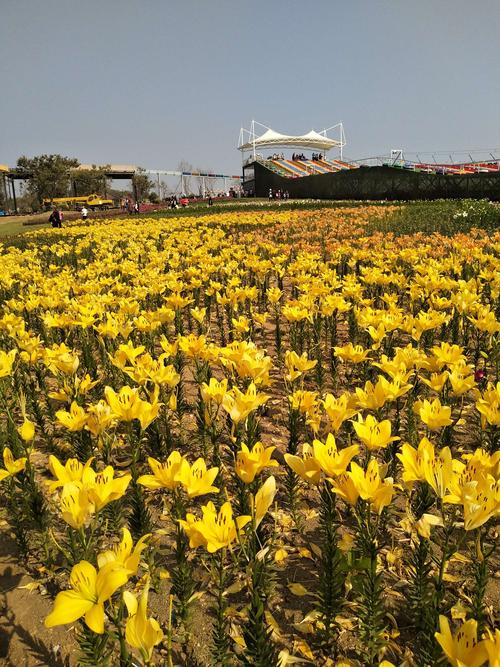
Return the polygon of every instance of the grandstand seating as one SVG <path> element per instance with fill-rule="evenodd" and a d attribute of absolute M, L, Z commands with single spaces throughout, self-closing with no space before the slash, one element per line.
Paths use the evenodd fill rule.
<path fill-rule="evenodd" d="M 305 160 L 271 159 L 264 160 L 259 158 L 268 168 L 283 177 L 290 178 L 297 178 L 311 175 L 332 173 L 344 170 L 358 169 L 358 164 L 349 163 L 338 159 Z M 433 174 L 460 175 L 484 172 L 489 173 L 500 171 L 500 161 L 484 162 L 474 162 L 457 164 L 425 163 L 407 161 L 403 162 L 383 162 L 384 166 L 406 170 Z"/>
<path fill-rule="evenodd" d="M 338 171 L 342 168 L 341 166 L 337 164 L 324 158 L 317 163 L 322 166 L 330 172 L 334 172 Z"/>
<path fill-rule="evenodd" d="M 337 166 L 337 165 L 342 169 L 353 169 L 357 168 L 357 165 L 356 165 L 339 160 L 332 160 L 334 161 L 329 161 L 330 164 Z"/>
<path fill-rule="evenodd" d="M 280 165 L 278 161 L 270 160 L 262 160 L 266 167 L 283 177 L 288 177 L 286 178 L 293 177 L 289 170 L 285 169 L 282 165 Z"/>
<path fill-rule="evenodd" d="M 345 169 L 352 169 L 358 166 L 338 160 L 329 160 L 325 159 L 319 160 L 299 160 L 277 159 L 269 159 L 264 161 L 267 167 L 284 177 L 295 178 L 318 174 L 324 174 L 339 171 Z"/>
<path fill-rule="evenodd" d="M 323 164 L 317 160 L 308 160 L 304 162 L 312 173 L 329 173 L 333 170 L 328 166 Z"/>
<path fill-rule="evenodd" d="M 304 164 L 299 161 L 295 161 L 283 159 L 284 160 L 273 160 L 272 162 L 279 165 L 285 170 L 289 172 L 292 176 L 299 177 L 310 175 L 310 173 L 304 165 Z"/>

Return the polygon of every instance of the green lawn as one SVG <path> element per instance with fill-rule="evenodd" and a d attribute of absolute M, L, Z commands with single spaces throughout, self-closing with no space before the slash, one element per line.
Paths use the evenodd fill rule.
<path fill-rule="evenodd" d="M 49 214 L 45 212 L 40 214 L 28 215 L 5 216 L 0 217 L 0 238 L 19 234 L 31 230 L 38 229 L 42 227 L 47 227 Z M 34 224 L 24 225 L 26 221 Z"/>

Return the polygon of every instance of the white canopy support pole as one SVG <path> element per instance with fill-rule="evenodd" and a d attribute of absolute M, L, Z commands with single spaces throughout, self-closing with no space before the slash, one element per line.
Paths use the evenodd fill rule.
<path fill-rule="evenodd" d="M 254 162 L 256 159 L 256 154 L 255 141 L 256 137 L 255 132 L 255 122 L 256 121 L 252 120 L 252 129 L 253 149 L 253 156 Z"/>
<path fill-rule="evenodd" d="M 157 174 L 157 180 L 158 194 L 158 198 L 160 202 L 161 200 L 161 179 L 159 171 Z"/>

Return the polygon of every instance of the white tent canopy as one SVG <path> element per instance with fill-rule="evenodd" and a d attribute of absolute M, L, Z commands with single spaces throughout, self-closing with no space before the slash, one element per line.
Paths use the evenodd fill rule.
<path fill-rule="evenodd" d="M 246 151 L 254 151 L 260 148 L 267 147 L 301 148 L 324 151 L 327 151 L 333 148 L 342 148 L 345 144 L 345 140 L 341 123 L 328 129 L 338 128 L 340 132 L 340 140 L 331 138 L 326 135 L 327 129 L 320 132 L 313 130 L 303 135 L 287 135 L 279 133 L 265 126 L 266 130 L 263 134 L 257 137 L 255 133 L 255 125 L 261 125 L 255 121 L 252 121 L 252 130 L 247 130 L 241 129 L 238 149 L 243 152 Z"/>

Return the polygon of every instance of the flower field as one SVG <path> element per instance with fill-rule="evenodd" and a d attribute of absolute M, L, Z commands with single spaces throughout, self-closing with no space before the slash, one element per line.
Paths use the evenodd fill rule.
<path fill-rule="evenodd" d="M 494 627 L 500 596 L 497 539 L 500 502 L 500 323 L 500 232 L 455 226 L 453 233 L 393 233 L 383 227 L 396 208 L 388 206 L 346 206 L 301 210 L 233 211 L 214 215 L 103 220 L 26 234 L 19 245 L 0 245 L 0 528 L 9 560 L 29 576 L 22 603 L 38 610 L 26 633 L 42 632 L 45 664 L 28 655 L 24 664 L 243 666 L 269 667 L 302 664 L 345 667 L 384 665 L 500 666 L 500 631 Z M 18 612 L 10 610 L 0 628 L 11 637 Z"/>

